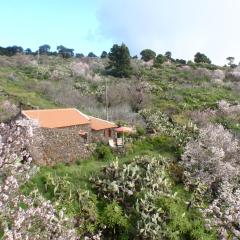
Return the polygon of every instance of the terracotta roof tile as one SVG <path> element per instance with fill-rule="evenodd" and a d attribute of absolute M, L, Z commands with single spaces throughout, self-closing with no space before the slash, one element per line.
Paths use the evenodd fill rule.
<path fill-rule="evenodd" d="M 85 124 L 90 124 L 92 130 L 101 130 L 118 127 L 114 123 L 101 119 L 93 117 L 88 116 L 82 113 L 81 112 L 74 108 L 68 108 L 64 109 L 57 109 L 35 110 L 28 110 L 22 111 L 22 114 L 29 119 L 31 119 L 36 120 L 39 124 L 40 127 L 47 128 L 57 128 L 66 127 Z"/>
<path fill-rule="evenodd" d="M 96 130 L 100 130 L 113 128 L 117 127 L 117 125 L 111 122 L 97 118 L 93 117 L 90 116 L 91 128 L 91 129 Z"/>
<path fill-rule="evenodd" d="M 58 128 L 72 126 L 76 125 L 89 124 L 90 122 L 90 118 L 76 109 L 72 108 L 67 108 L 65 109 L 57 109 L 37 110 L 30 110 L 22 111 L 22 114 L 28 118 L 31 119 L 38 121 L 40 127 L 47 128 Z"/>

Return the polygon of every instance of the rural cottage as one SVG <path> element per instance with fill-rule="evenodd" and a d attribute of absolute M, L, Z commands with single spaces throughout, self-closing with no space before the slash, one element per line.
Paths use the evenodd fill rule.
<path fill-rule="evenodd" d="M 57 162 L 71 162 L 79 158 L 84 158 L 89 155 L 88 144 L 92 142 L 103 141 L 108 142 L 115 134 L 114 130 L 117 126 L 113 123 L 108 121 L 86 115 L 74 108 L 69 108 L 65 109 L 58 109 L 36 110 L 28 110 L 22 111 L 22 116 L 26 118 L 37 122 L 40 128 L 35 131 L 35 143 L 32 149 L 32 153 L 39 163 L 44 164 L 53 164 Z"/>

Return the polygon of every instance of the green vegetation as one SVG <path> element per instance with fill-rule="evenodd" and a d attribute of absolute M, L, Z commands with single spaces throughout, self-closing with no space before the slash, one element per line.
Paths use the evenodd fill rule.
<path fill-rule="evenodd" d="M 39 171 L 21 190 L 26 195 L 36 188 L 47 199 L 54 203 L 57 209 L 64 209 L 67 215 L 74 218 L 79 236 L 93 236 L 100 228 L 105 239 L 160 239 L 174 240 L 187 239 L 217 239 L 215 229 L 207 230 L 201 211 L 195 206 L 188 207 L 194 196 L 192 189 L 185 190 L 184 182 L 184 168 L 179 164 L 185 146 L 189 140 L 198 137 L 198 123 L 205 124 L 209 122 L 220 124 L 239 135 L 240 130 L 238 114 L 214 114 L 205 119 L 195 119 L 204 113 L 216 111 L 219 107 L 218 101 L 223 100 L 235 105 L 240 101 L 239 82 L 235 76 L 233 82 L 230 77 L 231 68 L 216 67 L 204 54 L 198 53 L 195 57 L 195 63 L 172 58 L 171 52 L 156 55 L 152 50 L 146 49 L 141 52 L 143 61 L 131 58 L 127 46 L 114 44 L 109 54 L 104 50 L 100 58 L 90 52 L 87 58 L 78 53 L 73 59 L 73 50 L 59 45 L 57 55 L 50 52 L 50 46 L 46 44 L 39 48 L 39 64 L 36 64 L 37 58 L 29 49 L 25 55 L 15 55 L 10 52 L 18 49 L 8 49 L 7 55 L 12 57 L 0 56 L 0 116 L 13 117 L 9 113 L 20 105 L 27 108 L 75 107 L 97 117 L 104 117 L 107 103 L 111 117 L 114 121 L 128 125 L 132 124 L 136 126 L 136 133 L 126 136 L 126 143 L 123 149 L 112 149 L 101 143 L 97 145 L 94 154 L 87 160 L 78 159 L 73 165 L 60 163 L 54 166 L 41 166 Z"/>
<path fill-rule="evenodd" d="M 211 60 L 204 54 L 198 52 L 194 57 L 194 61 L 197 63 L 206 63 L 211 64 Z"/>
<path fill-rule="evenodd" d="M 156 53 L 150 49 L 145 49 L 141 51 L 140 56 L 141 54 L 141 59 L 147 62 L 147 61 L 154 60 L 156 56 Z"/>
<path fill-rule="evenodd" d="M 188 210 L 186 206 L 185 202 L 189 201 L 189 197 L 188 193 L 183 190 L 183 189 L 179 187 L 174 190 L 177 196 L 177 199 L 166 198 L 162 197 L 157 200 L 157 206 L 161 208 L 164 211 L 168 213 L 168 217 L 166 227 L 166 235 L 167 235 L 166 239 L 182 239 L 207 240 L 211 240 L 216 239 L 216 234 L 213 232 L 209 232 L 205 229 L 203 220 L 200 213 L 196 210 L 192 209 Z"/>
<path fill-rule="evenodd" d="M 169 159 L 169 163 L 174 163 L 179 155 L 177 147 L 172 138 L 167 136 L 147 138 L 143 140 L 137 139 L 132 143 L 128 143 L 126 147 L 127 151 L 122 156 L 117 153 L 111 154 L 111 160 L 103 159 L 101 154 L 104 153 L 108 157 L 109 152 L 108 147 L 100 144 L 97 156 L 83 161 L 79 160 L 76 164 L 68 165 L 61 164 L 51 167 L 41 167 L 39 172 L 27 185 L 23 186 L 22 191 L 26 194 L 36 188 L 42 193 L 44 197 L 57 204 L 59 209 L 65 208 L 68 215 L 78 218 L 81 224 L 77 228 L 80 235 L 87 234 L 93 234 L 100 226 L 104 225 L 108 228 L 104 229 L 104 233 L 108 238 L 121 239 L 131 239 L 136 233 L 136 222 L 139 216 L 134 213 L 128 215 L 129 211 L 116 199 L 112 202 L 98 195 L 93 183 L 90 179 L 102 174 L 102 169 L 108 167 L 111 162 L 118 159 L 119 167 L 132 162 L 136 156 L 143 155 L 148 156 L 149 159 L 154 158 L 158 158 L 159 154 Z M 187 210 L 186 202 L 191 200 L 191 195 L 183 189 L 182 185 L 169 179 L 172 186 L 169 190 L 178 197 L 170 199 L 167 196 L 156 199 L 156 206 L 161 207 L 167 214 L 168 218 L 167 225 L 163 228 L 168 237 L 167 239 L 181 239 L 184 235 L 191 239 L 214 239 L 214 232 L 208 232 L 204 227 L 199 210 Z M 108 179 L 107 173 L 103 173 L 104 178 Z M 169 174 L 171 172 L 169 164 Z"/>
<path fill-rule="evenodd" d="M 158 54 L 154 62 L 154 65 L 157 67 L 161 66 L 161 64 L 162 64 L 166 61 L 166 57 L 164 55 L 160 54 Z"/>
<path fill-rule="evenodd" d="M 112 151 L 110 147 L 103 144 L 98 144 L 95 150 L 94 155 L 95 156 L 97 160 L 102 161 L 109 161 L 113 159 L 113 156 Z"/>
<path fill-rule="evenodd" d="M 120 46 L 116 44 L 111 48 L 109 55 L 108 53 L 109 61 L 110 61 L 108 66 L 107 69 L 113 76 L 120 77 L 129 77 L 131 73 L 130 59 L 130 55 L 128 47 L 124 44 L 123 44 Z"/>

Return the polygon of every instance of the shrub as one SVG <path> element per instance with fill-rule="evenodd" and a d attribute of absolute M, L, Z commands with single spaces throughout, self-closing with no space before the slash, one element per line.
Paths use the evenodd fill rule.
<path fill-rule="evenodd" d="M 129 231 L 127 239 L 151 239 L 155 240 L 160 239 L 214 239 L 204 227 L 200 213 L 196 214 L 191 208 L 191 213 L 187 213 L 186 196 L 181 200 L 175 193 L 174 195 L 171 189 L 172 185 L 167 171 L 169 163 L 166 159 L 160 156 L 152 157 L 148 154 L 143 156 L 134 158 L 131 163 L 121 165 L 115 162 L 103 169 L 100 176 L 93 179 L 92 180 L 99 197 L 101 197 L 111 203 L 104 210 L 104 218 L 103 222 L 107 225 L 105 232 L 105 237 L 108 232 L 112 233 L 112 228 L 116 226 L 116 223 L 121 223 L 124 227 L 126 221 L 120 206 L 122 206 L 125 213 L 128 217 L 131 228 Z M 113 239 L 119 239 L 116 235 Z M 119 222 L 116 221 L 118 216 Z"/>
<path fill-rule="evenodd" d="M 174 162 L 169 165 L 169 173 L 171 177 L 174 181 L 174 182 L 178 184 L 182 184 L 184 179 L 184 168 L 177 163 L 175 162 Z"/>
<path fill-rule="evenodd" d="M 116 239 L 116 237 L 127 231 L 128 227 L 129 229 L 129 224 L 128 219 L 124 214 L 124 212 L 122 208 L 120 207 L 116 201 L 113 201 L 113 202 L 109 204 L 105 207 L 101 216 L 101 222 L 107 227 L 108 231 L 107 235 L 112 239 Z"/>
<path fill-rule="evenodd" d="M 206 63 L 211 64 L 211 60 L 204 54 L 198 52 L 194 57 L 194 61 L 197 63 Z"/>
<path fill-rule="evenodd" d="M 147 133 L 146 132 L 145 128 L 144 128 L 139 125 L 137 125 L 136 128 L 136 132 L 137 136 L 143 136 Z"/>
<path fill-rule="evenodd" d="M 157 56 L 154 62 L 154 66 L 156 67 L 162 64 L 167 60 L 165 56 L 161 54 L 157 55 Z"/>
<path fill-rule="evenodd" d="M 210 229 L 217 228 L 218 233 L 219 235 L 219 239 L 240 239 L 240 227 L 239 216 L 240 212 L 239 208 L 240 202 L 240 189 L 238 186 L 230 184 L 226 182 L 221 185 L 218 198 L 213 201 L 208 208 L 203 210 L 204 216 L 206 220 L 207 226 Z"/>
<path fill-rule="evenodd" d="M 155 59 L 156 55 L 156 53 L 150 49 L 145 49 L 143 50 L 142 50 L 140 54 L 142 57 L 141 59 L 147 62 L 148 61 Z"/>
<path fill-rule="evenodd" d="M 161 218 L 162 214 L 164 215 L 161 210 L 154 205 L 156 197 L 160 195 L 164 196 L 169 194 L 170 181 L 167 177 L 166 168 L 166 159 L 160 156 L 156 157 L 151 157 L 147 155 L 141 157 L 137 157 L 129 164 L 121 166 L 116 161 L 104 169 L 99 177 L 92 179 L 95 188 L 99 196 L 103 196 L 106 200 L 111 201 L 115 200 L 124 207 L 126 215 L 127 213 L 132 217 L 138 218 L 133 221 L 135 232 L 135 236 L 145 237 L 148 239 L 154 239 L 161 234 L 162 227 L 161 225 L 163 218 Z M 134 211 L 136 215 L 135 217 Z"/>
<path fill-rule="evenodd" d="M 164 113 L 158 110 L 150 109 L 144 109 L 139 112 L 139 113 L 141 117 L 142 117 L 146 124 L 147 129 L 150 133 L 161 134 L 172 137 L 174 137 L 178 147 L 181 147 L 185 145 L 191 137 L 192 137 L 196 134 L 197 130 L 196 126 L 190 122 L 187 125 L 183 126 L 183 127 L 175 123 Z"/>
<path fill-rule="evenodd" d="M 204 221 L 201 215 L 198 211 L 191 209 L 187 211 L 187 206 L 183 203 L 186 196 L 184 196 L 185 192 L 179 192 L 183 196 L 174 198 L 160 197 L 157 200 L 157 206 L 163 210 L 166 214 L 166 220 L 167 224 L 165 228 L 165 235 L 163 239 L 174 240 L 180 239 L 203 240 L 215 240 L 216 236 L 214 231 L 211 232 L 206 229 L 204 225 Z"/>
<path fill-rule="evenodd" d="M 99 144 L 96 148 L 94 154 L 97 160 L 105 161 L 109 161 L 113 159 L 113 155 L 110 147 L 104 144 Z"/>

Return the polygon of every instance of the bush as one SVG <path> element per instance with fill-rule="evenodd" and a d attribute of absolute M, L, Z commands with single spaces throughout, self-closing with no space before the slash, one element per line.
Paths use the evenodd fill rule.
<path fill-rule="evenodd" d="M 157 67 L 162 64 L 167 60 L 165 56 L 161 54 L 157 55 L 157 56 L 154 62 L 154 66 Z"/>
<path fill-rule="evenodd" d="M 211 60 L 204 54 L 198 52 L 194 57 L 194 62 L 197 63 L 206 63 L 211 64 Z"/>
<path fill-rule="evenodd" d="M 216 240 L 216 235 L 214 231 L 209 231 L 205 228 L 204 223 L 204 219 L 203 221 L 201 214 L 197 211 L 192 209 L 187 211 L 187 207 L 183 201 L 187 197 L 182 194 L 186 194 L 180 191 L 178 193 L 183 195 L 181 198 L 175 198 L 159 197 L 156 205 L 166 213 L 166 220 L 167 224 L 164 228 L 165 235 L 164 239 L 174 240 L 177 239 L 206 240 Z"/>
<path fill-rule="evenodd" d="M 103 144 L 99 144 L 96 148 L 95 152 L 94 154 L 97 160 L 100 160 L 109 161 L 113 159 L 113 155 L 111 150 L 110 147 Z"/>
<path fill-rule="evenodd" d="M 136 135 L 139 136 L 144 136 L 146 133 L 146 129 L 140 126 L 136 126 Z"/>
<path fill-rule="evenodd" d="M 156 53 L 150 49 L 145 49 L 143 50 L 142 50 L 140 54 L 142 57 L 141 59 L 147 62 L 148 61 L 155 59 L 156 55 Z"/>
<path fill-rule="evenodd" d="M 116 239 L 117 236 L 122 235 L 122 233 L 127 232 L 127 230 L 129 227 L 128 218 L 125 216 L 123 211 L 116 201 L 113 201 L 113 202 L 107 205 L 104 209 L 102 214 L 102 218 L 101 222 L 106 226 L 107 235 L 112 238 L 110 239 Z"/>
<path fill-rule="evenodd" d="M 178 184 L 179 183 L 183 183 L 184 174 L 184 170 L 182 166 L 181 166 L 177 163 L 173 163 L 169 165 L 169 173 L 171 177 L 174 181 L 174 182 Z"/>

